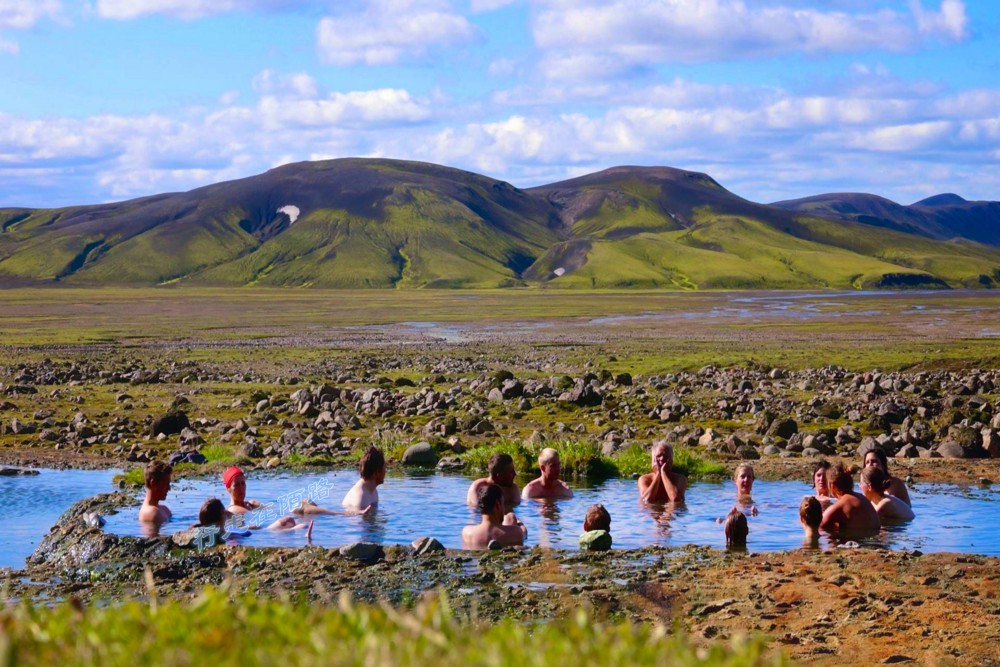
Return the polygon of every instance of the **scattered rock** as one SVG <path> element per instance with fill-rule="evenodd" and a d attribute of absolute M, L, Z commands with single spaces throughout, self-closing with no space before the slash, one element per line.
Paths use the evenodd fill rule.
<path fill-rule="evenodd" d="M 367 561 L 372 561 L 384 558 L 384 551 L 382 546 L 378 544 L 367 542 L 358 542 L 340 547 L 339 552 L 341 556 L 354 560 Z"/>
<path fill-rule="evenodd" d="M 419 466 L 433 466 L 437 464 L 438 458 L 432 446 L 426 442 L 419 442 L 407 448 L 402 457 L 401 461 L 404 465 Z"/>

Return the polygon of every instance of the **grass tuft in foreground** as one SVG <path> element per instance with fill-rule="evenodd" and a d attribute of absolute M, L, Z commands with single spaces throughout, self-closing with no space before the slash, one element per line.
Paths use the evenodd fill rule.
<path fill-rule="evenodd" d="M 530 627 L 509 620 L 491 625 L 458 620 L 441 597 L 426 597 L 412 611 L 398 611 L 386 606 L 355 605 L 346 596 L 330 606 L 260 598 L 246 594 L 232 601 L 226 592 L 208 587 L 192 600 L 157 602 L 128 601 L 104 607 L 82 607 L 74 601 L 46 607 L 23 603 L 0 610 L 0 665 L 123 665 L 152 664 L 174 666 L 199 665 L 307 665 L 422 666 L 526 664 L 537 665 L 694 665 L 743 667 L 786 664 L 780 655 L 766 653 L 763 640 L 735 640 L 730 646 L 720 641 L 700 648 L 681 635 L 666 633 L 662 628 L 625 623 L 600 623 L 581 608 L 573 616 Z"/>

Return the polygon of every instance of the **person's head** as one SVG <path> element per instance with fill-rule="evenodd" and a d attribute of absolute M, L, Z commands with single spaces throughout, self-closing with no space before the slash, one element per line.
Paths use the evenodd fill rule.
<path fill-rule="evenodd" d="M 888 476 L 888 471 L 887 456 L 884 450 L 879 447 L 874 447 L 865 453 L 863 461 L 863 468 L 878 467 Z"/>
<path fill-rule="evenodd" d="M 860 478 L 860 487 L 862 492 L 869 500 L 880 499 L 884 494 L 887 484 L 887 476 L 881 468 L 874 466 L 870 467 L 866 467 L 861 471 Z"/>
<path fill-rule="evenodd" d="M 673 454 L 673 450 L 670 444 L 663 441 L 654 444 L 651 453 L 652 471 L 657 472 L 665 466 L 668 470 L 672 470 Z"/>
<path fill-rule="evenodd" d="M 610 531 L 611 519 L 610 514 L 604 506 L 600 504 L 596 504 L 589 507 L 584 520 L 584 531 L 599 530 Z"/>
<path fill-rule="evenodd" d="M 244 501 L 246 493 L 246 480 L 243 472 L 238 466 L 231 466 L 224 471 L 222 479 L 226 488 L 229 492 L 233 501 L 239 503 Z"/>
<path fill-rule="evenodd" d="M 495 453 L 490 457 L 488 469 L 490 481 L 502 487 L 511 487 L 516 476 L 516 472 L 513 459 L 509 454 L 503 453 Z"/>
<path fill-rule="evenodd" d="M 496 521 L 502 519 L 505 510 L 503 496 L 503 490 L 499 485 L 492 483 L 483 486 L 479 493 L 477 505 L 480 515 L 493 517 Z"/>
<path fill-rule="evenodd" d="M 163 461 L 155 460 L 146 465 L 144 472 L 144 477 L 145 485 L 156 501 L 166 499 L 170 486 L 172 471 L 172 467 Z"/>
<path fill-rule="evenodd" d="M 746 517 L 738 508 L 734 507 L 729 513 L 726 518 L 725 525 L 725 532 L 727 547 L 734 547 L 739 548 L 746 547 L 747 537 L 749 531 Z"/>
<path fill-rule="evenodd" d="M 379 484 L 385 481 L 386 463 L 383 452 L 378 448 L 374 446 L 370 446 L 361 457 L 359 464 L 359 470 L 361 478 L 366 481 L 374 481 Z"/>
<path fill-rule="evenodd" d="M 752 486 L 755 479 L 754 471 L 751 465 L 747 463 L 742 463 L 735 470 L 733 478 L 737 489 L 738 496 L 749 496 L 752 490 Z"/>
<path fill-rule="evenodd" d="M 820 460 L 815 467 L 813 475 L 813 485 L 816 494 L 820 496 L 830 496 L 828 484 L 827 486 L 826 472 L 830 467 L 831 464 L 825 460 Z"/>
<path fill-rule="evenodd" d="M 821 504 L 815 496 L 805 496 L 800 504 L 799 511 L 800 522 L 805 526 L 814 529 L 818 529 L 822 520 L 823 512 Z"/>
<path fill-rule="evenodd" d="M 833 496 L 838 497 L 853 491 L 853 479 L 849 470 L 843 464 L 839 462 L 830 466 L 826 471 L 826 477 L 827 485 Z"/>
<path fill-rule="evenodd" d="M 544 448 L 540 454 L 538 459 L 541 475 L 546 483 L 554 482 L 559 480 L 561 471 L 561 464 L 558 452 L 552 448 Z"/>
<path fill-rule="evenodd" d="M 217 498 L 212 498 L 205 501 L 199 511 L 199 521 L 198 525 L 202 527 L 217 526 L 224 529 L 227 513 L 224 504 Z"/>

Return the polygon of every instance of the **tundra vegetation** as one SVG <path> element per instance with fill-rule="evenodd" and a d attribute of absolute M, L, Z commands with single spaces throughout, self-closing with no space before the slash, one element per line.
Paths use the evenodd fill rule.
<path fill-rule="evenodd" d="M 123 485 L 138 485 L 144 462 L 182 450 L 199 450 L 207 463 L 178 465 L 177 476 L 215 474 L 232 462 L 248 468 L 351 467 L 368 444 L 382 445 L 393 466 L 406 465 L 410 446 L 426 441 L 434 456 L 422 464 L 479 474 L 494 451 L 509 452 L 522 473 L 534 472 L 541 447 L 560 449 L 567 477 L 633 476 L 648 470 L 651 443 L 663 439 L 674 444 L 676 464 L 694 478 L 725 478 L 739 461 L 752 460 L 759 477 L 807 479 L 817 456 L 858 460 L 858 451 L 878 444 L 895 456 L 893 466 L 920 481 L 996 481 L 1000 447 L 1000 300 L 990 292 L 860 294 L 744 292 L 401 291 L 272 290 L 256 289 L 26 289 L 0 292 L 0 463 L 124 467 Z M 170 665 L 205 660 L 263 662 L 301 650 L 301 661 L 363 661 L 361 647 L 374 647 L 375 662 L 422 662 L 430 651 L 443 662 L 488 663 L 503 644 L 518 661 L 538 649 L 546 663 L 575 658 L 589 664 L 675 660 L 682 664 L 769 664 L 761 643 L 809 662 L 852 655 L 899 662 L 933 637 L 942 659 L 987 657 L 996 640 L 967 621 L 972 613 L 997 614 L 995 559 L 971 556 L 864 553 L 743 555 L 657 548 L 604 556 L 548 555 L 537 549 L 479 557 L 451 554 L 420 561 L 389 549 L 373 563 L 350 563 L 321 549 L 267 550 L 226 546 L 198 557 L 163 542 L 103 539 L 74 534 L 7 584 L 12 597 L 78 598 L 51 607 L 12 603 L 3 613 L 0 658 L 112 664 L 159 650 Z M 865 624 L 835 626 L 844 639 L 831 641 L 834 619 L 890 614 L 900 630 L 872 645 Z M 416 602 L 440 582 L 450 598 Z M 759 633 L 763 637 L 731 648 L 719 641 Z M 338 604 L 335 595 L 346 589 L 363 602 Z M 119 600 L 107 611 L 91 604 L 108 596 Z M 84 566 L 70 557 L 86 551 L 97 560 Z M 887 599 L 869 599 L 864 591 L 888 588 Z M 146 560 L 153 561 L 152 586 L 144 587 Z M 909 602 L 940 625 L 922 624 Z"/>

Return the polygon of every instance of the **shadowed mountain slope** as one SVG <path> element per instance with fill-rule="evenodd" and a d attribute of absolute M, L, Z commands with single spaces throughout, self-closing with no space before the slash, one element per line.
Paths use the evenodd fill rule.
<path fill-rule="evenodd" d="M 267 285 L 333 287 L 495 287 L 542 284 L 554 287 L 742 288 L 991 287 L 1000 284 L 1000 252 L 978 221 L 1000 203 L 968 202 L 946 194 L 906 207 L 869 195 L 830 195 L 769 206 L 747 201 L 725 189 L 708 175 L 664 167 L 619 167 L 526 191 L 478 174 L 426 163 L 354 158 L 286 165 L 254 177 L 118 203 L 57 209 L 0 209 L 0 286 L 57 282 L 76 285 L 135 284 Z M 977 237 L 954 231 L 969 228 Z"/>
<path fill-rule="evenodd" d="M 773 206 L 800 213 L 854 221 L 873 226 L 882 227 L 942 240 L 958 237 L 991 245 L 1000 245 L 1000 202 L 984 201 L 967 201 L 957 195 L 949 193 L 933 196 L 906 207 L 876 195 L 851 193 L 833 193 L 793 200 L 774 202 Z"/>

